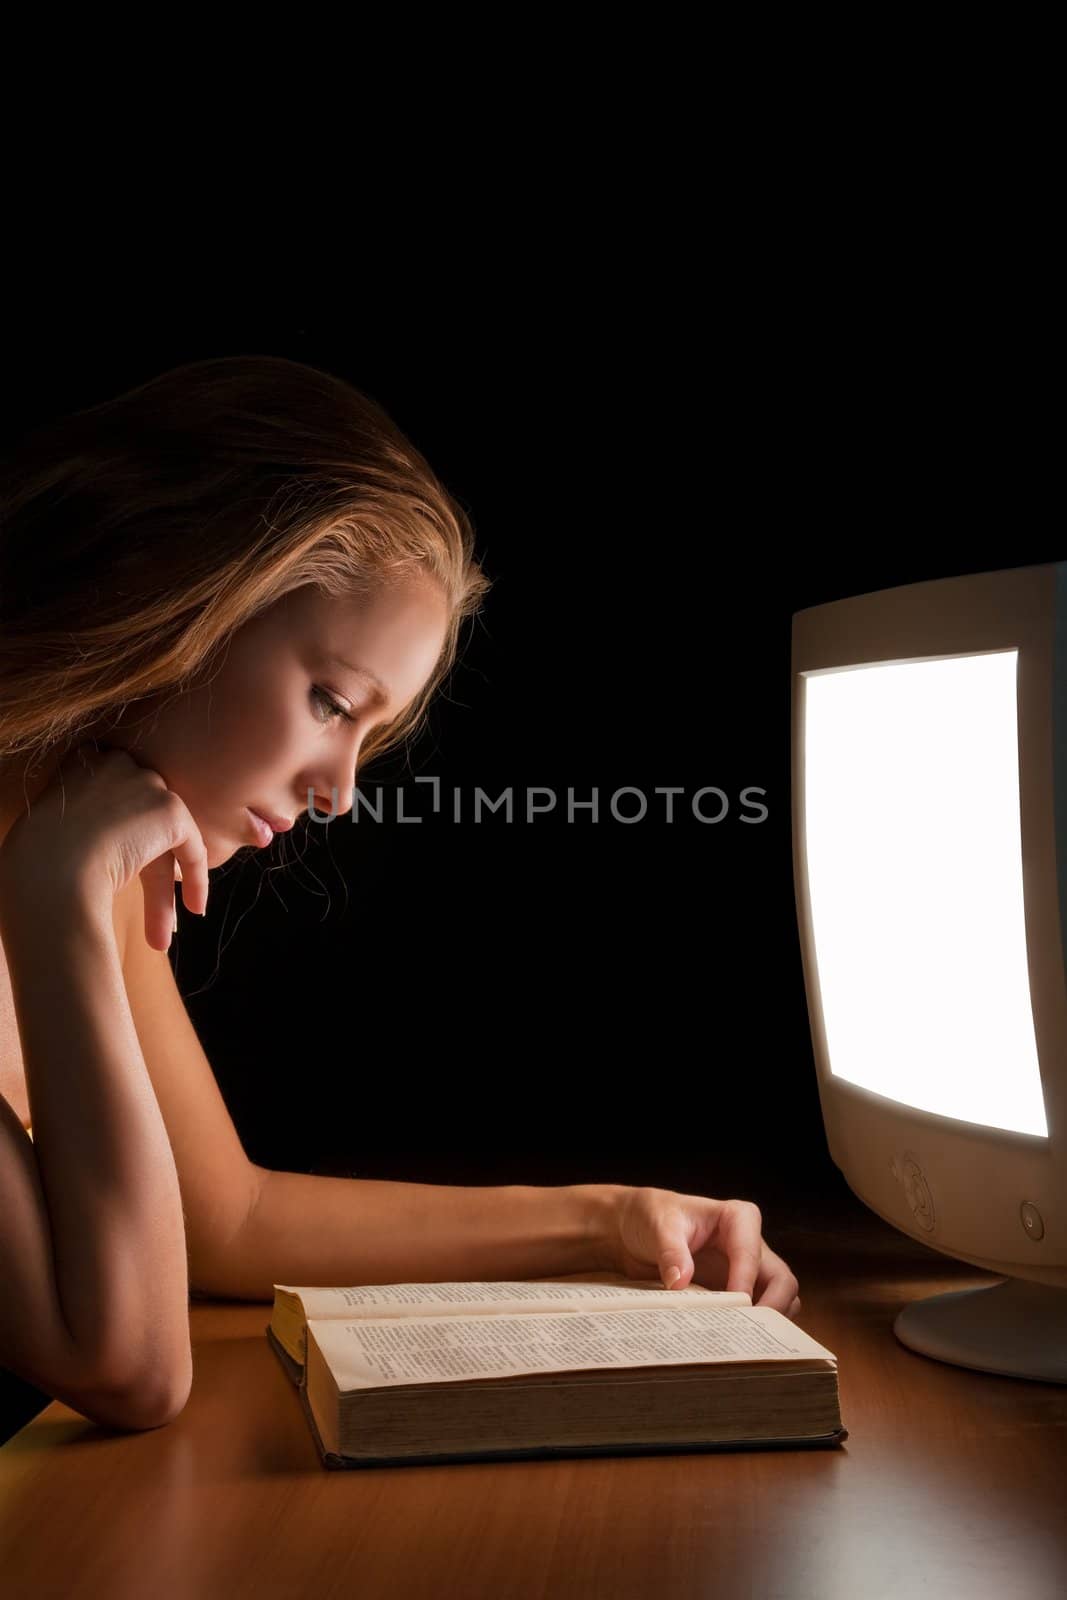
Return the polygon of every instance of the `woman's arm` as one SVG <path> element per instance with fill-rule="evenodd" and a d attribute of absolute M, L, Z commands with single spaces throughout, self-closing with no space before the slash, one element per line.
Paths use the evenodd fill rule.
<path fill-rule="evenodd" d="M 243 1228 L 197 1279 L 197 1289 L 219 1297 L 272 1302 L 274 1284 L 341 1286 L 407 1282 L 511 1280 L 614 1269 L 606 1246 L 622 1185 L 594 1183 L 555 1187 L 524 1186 L 468 1187 L 311 1175 L 259 1168 L 259 1194 Z"/>
<path fill-rule="evenodd" d="M 124 974 L 131 1011 L 176 1162 L 185 1216 L 191 1292 L 202 1295 L 272 1302 L 274 1283 L 345 1285 L 389 1282 L 521 1278 L 586 1271 L 607 1265 L 604 1247 L 610 1195 L 624 1191 L 624 1185 L 587 1184 L 565 1187 L 456 1187 L 308 1175 L 264 1168 L 248 1159 L 176 984 L 167 955 L 146 945 L 143 933 L 143 897 L 135 879 L 120 923 Z"/>
<path fill-rule="evenodd" d="M 192 1382 L 186 1249 L 178 1179 L 165 1127 L 145 1066 L 129 1010 L 111 911 L 77 890 L 27 893 L 4 888 L 0 896 L 0 923 L 20 1036 L 34 1138 L 20 1151 L 21 1209 L 5 1216 L 4 1304 L 0 1340 L 13 1370 L 103 1422 L 119 1426 L 156 1426 L 181 1410 Z M 53 1308 L 61 1337 L 53 1341 L 44 1371 L 33 1318 Z M 83 1398 L 90 1389 L 101 1398 L 90 1411 Z"/>

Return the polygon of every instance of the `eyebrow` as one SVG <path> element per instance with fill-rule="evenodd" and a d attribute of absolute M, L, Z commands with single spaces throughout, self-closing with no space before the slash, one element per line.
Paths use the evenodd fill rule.
<path fill-rule="evenodd" d="M 376 688 L 376 698 L 379 705 L 384 706 L 388 700 L 388 694 L 380 679 L 374 672 L 367 668 L 347 661 L 335 654 L 330 654 L 323 659 L 337 664 L 354 674 L 370 682 Z"/>

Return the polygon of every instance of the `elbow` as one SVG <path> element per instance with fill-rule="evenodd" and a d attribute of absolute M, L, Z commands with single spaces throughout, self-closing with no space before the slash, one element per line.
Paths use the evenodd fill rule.
<path fill-rule="evenodd" d="M 103 1425 L 123 1431 L 147 1431 L 167 1425 L 180 1415 L 188 1401 L 192 1385 L 192 1354 L 187 1350 L 184 1358 L 173 1371 L 157 1365 L 152 1371 L 116 1384 L 105 1385 L 93 1397 L 91 1404 L 85 1407 L 86 1415 Z"/>
<path fill-rule="evenodd" d="M 165 1386 L 136 1391 L 126 1413 L 126 1420 L 122 1425 L 126 1431 L 145 1431 L 160 1428 L 175 1420 L 184 1409 L 191 1391 L 191 1378 L 187 1381 L 182 1379 Z"/>

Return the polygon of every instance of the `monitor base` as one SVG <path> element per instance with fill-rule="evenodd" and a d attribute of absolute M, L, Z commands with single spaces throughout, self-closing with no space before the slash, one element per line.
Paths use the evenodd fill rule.
<path fill-rule="evenodd" d="M 1001 1375 L 1067 1385 L 1067 1290 L 1019 1279 L 1006 1279 L 995 1285 L 943 1293 L 910 1303 L 896 1317 L 892 1330 L 900 1342 L 914 1351 L 946 1363 Z"/>

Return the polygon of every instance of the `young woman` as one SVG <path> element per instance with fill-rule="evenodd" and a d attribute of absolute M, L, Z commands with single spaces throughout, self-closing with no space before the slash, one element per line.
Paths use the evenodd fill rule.
<path fill-rule="evenodd" d="M 340 1283 L 522 1278 L 599 1269 L 750 1292 L 754 1301 L 797 1315 L 797 1279 L 761 1238 L 761 1212 L 751 1203 L 612 1184 L 486 1188 L 343 1179 L 267 1170 L 248 1161 L 178 992 L 167 956 L 179 886 L 186 911 L 204 912 L 211 868 L 307 812 L 341 814 L 352 807 L 357 769 L 414 734 L 456 658 L 459 632 L 491 586 L 473 557 L 473 527 L 426 461 L 377 404 L 331 374 L 281 358 L 240 356 L 192 363 L 35 432 L 9 452 L 0 517 L 0 1282 L 0 1379 L 42 1405 L 55 1396 L 88 1417 L 123 1429 L 156 1428 L 180 1413 L 191 1387 L 188 1293 L 271 1301 L 273 1282 Z"/>

